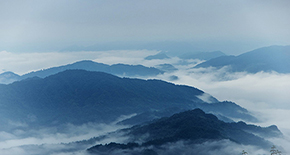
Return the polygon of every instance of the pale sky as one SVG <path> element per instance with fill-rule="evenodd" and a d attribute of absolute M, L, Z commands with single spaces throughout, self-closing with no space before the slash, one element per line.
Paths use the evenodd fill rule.
<path fill-rule="evenodd" d="M 115 42 L 119 42 L 131 44 L 135 42 L 143 42 L 182 41 L 193 43 L 192 45 L 209 50 L 220 50 L 228 54 L 237 54 L 265 46 L 274 45 L 290 45 L 290 22 L 289 18 L 290 12 L 290 0 L 221 0 L 217 1 L 211 0 L 184 0 L 180 1 L 174 0 L 148 0 L 144 1 L 136 0 L 48 0 L 10 0 L 8 1 L 0 0 L 0 51 L 17 52 L 43 52 L 58 51 L 71 45 L 86 46 L 97 44 Z"/>
<path fill-rule="evenodd" d="M 276 45 L 290 45 L 290 0 L 24 0 L 0 0 L 0 74 L 6 71 L 12 71 L 21 75 L 29 72 L 56 66 L 63 65 L 86 59 L 108 64 L 122 63 L 131 64 L 140 64 L 148 66 L 163 62 L 146 61 L 143 58 L 149 55 L 158 53 L 158 51 L 142 49 L 128 50 L 124 49 L 98 52 L 90 51 L 58 52 L 63 49 L 73 45 L 82 46 L 100 45 L 105 44 L 109 46 L 111 42 L 131 45 L 164 42 L 186 42 L 197 48 L 207 51 L 219 50 L 227 54 L 239 54 L 265 46 Z M 290 135 L 290 127 L 288 121 L 290 111 L 289 102 L 290 74 L 266 73 L 249 74 L 243 73 L 227 73 L 222 71 L 212 72 L 189 72 L 181 67 L 174 75 L 178 75 L 179 79 L 176 84 L 184 84 L 196 87 L 212 95 L 220 100 L 230 100 L 250 110 L 259 111 L 265 120 L 263 125 L 276 124 L 283 129 L 287 129 L 287 136 Z M 230 81 L 216 81 L 217 76 L 228 74 L 237 78 Z M 163 74 L 159 79 L 166 80 L 172 75 Z M 178 62 L 179 58 L 173 57 L 168 63 Z"/>

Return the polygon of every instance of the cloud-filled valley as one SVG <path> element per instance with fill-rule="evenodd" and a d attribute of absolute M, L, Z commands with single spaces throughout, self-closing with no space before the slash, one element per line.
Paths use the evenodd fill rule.
<path fill-rule="evenodd" d="M 0 1 L 0 136 L 0 155 L 156 155 L 171 155 L 182 154 L 187 155 L 246 154 L 250 155 L 289 154 L 290 150 L 290 38 L 290 0 L 272 1 L 254 0 L 231 1 L 193 0 L 177 1 L 157 0 L 138 1 L 64 0 L 56 1 L 34 0 L 20 1 Z"/>
<path fill-rule="evenodd" d="M 92 61 L 108 64 L 115 64 L 119 63 L 139 65 L 140 64 L 149 67 L 155 67 L 161 64 L 170 64 L 179 70 L 164 73 L 154 77 L 139 77 L 137 78 L 150 79 L 155 78 L 178 84 L 193 86 L 200 89 L 222 101 L 226 100 L 234 102 L 251 111 L 257 117 L 262 121 L 257 124 L 262 126 L 277 125 L 284 135 L 290 137 L 290 127 L 287 122 L 290 110 L 289 103 L 290 99 L 289 95 L 290 89 L 290 74 L 283 74 L 275 72 L 260 72 L 256 73 L 238 72 L 229 72 L 227 67 L 218 69 L 214 68 L 192 68 L 203 61 L 199 60 L 183 60 L 177 57 L 162 59 L 145 60 L 144 57 L 159 53 L 159 51 L 142 50 L 136 51 L 124 51 L 71 52 L 40 53 L 12 53 L 4 51 L 0 52 L 1 71 L 12 71 L 21 75 L 28 72 L 71 63 L 81 60 L 94 60 Z M 67 143 L 91 138 L 125 127 L 120 125 L 110 124 L 99 124 L 89 123 L 78 126 L 70 124 L 64 125 L 65 132 L 60 132 L 55 128 L 22 131 L 18 130 L 10 132 L 0 131 L 1 139 L 1 153 L 9 155 L 16 154 L 38 154 L 44 150 L 49 154 L 59 155 L 72 153 L 82 155 L 87 153 L 81 150 L 90 146 L 80 146 L 80 150 L 76 149 L 71 152 L 62 153 L 62 151 L 70 147 L 65 144 L 58 143 Z M 219 151 L 230 154 L 235 153 L 239 153 L 243 150 L 246 150 L 252 154 L 267 154 L 264 151 L 254 147 L 239 145 L 225 140 L 220 146 L 221 142 L 210 142 L 198 145 L 193 145 L 192 148 L 198 148 L 202 150 L 195 149 L 200 154 L 215 154 L 217 147 Z M 167 154 L 177 151 L 184 150 L 186 155 L 184 142 L 178 142 L 167 149 L 163 150 L 156 148 L 156 152 Z M 281 145 L 288 152 L 287 148 L 290 144 L 287 137 L 286 140 L 272 139 L 277 145 Z M 122 142 L 127 137 L 110 137 L 117 142 Z M 203 152 L 202 147 L 209 148 L 213 148 L 214 152 Z M 98 142 L 103 144 L 111 142 L 110 140 Z M 236 150 L 230 150 L 232 146 L 239 149 Z M 172 80 L 171 76 L 178 77 Z M 203 96 L 204 101 L 208 96 Z M 189 153 L 194 150 L 188 150 Z M 75 149 L 75 146 L 70 146 Z"/>
<path fill-rule="evenodd" d="M 158 59 L 150 60 L 144 60 L 145 57 L 154 54 L 158 53 L 158 51 L 148 51 L 144 50 L 142 51 L 102 51 L 93 52 L 51 53 L 12 53 L 4 51 L 0 52 L 1 64 L 1 68 L 2 72 L 7 71 L 12 71 L 21 75 L 22 74 L 55 66 L 63 65 L 81 60 L 92 60 L 96 62 L 108 64 L 114 64 L 121 63 L 134 65 L 139 64 L 150 67 L 154 67 L 160 64 L 165 64 L 165 63 L 174 65 L 179 70 L 169 73 L 165 73 L 156 77 L 146 77 L 149 78 L 156 78 L 175 83 L 193 86 L 199 88 L 212 95 L 220 100 L 227 100 L 234 101 L 247 108 L 252 109 L 258 105 L 262 109 L 274 108 L 275 109 L 288 109 L 288 102 L 290 98 L 288 94 L 290 87 L 290 75 L 273 72 L 260 72 L 255 74 L 243 72 L 227 72 L 227 67 L 219 69 L 211 68 L 191 68 L 202 61 L 194 60 L 186 60 L 188 63 L 179 63 L 183 60 L 177 57 L 159 60 Z M 177 76 L 177 80 L 170 81 L 170 77 L 174 75 Z"/>
<path fill-rule="evenodd" d="M 82 155 L 86 154 L 85 148 L 86 149 L 97 142 L 100 143 L 108 143 L 112 141 L 121 143 L 127 139 L 121 135 L 108 136 L 99 140 L 93 140 L 92 142 L 82 143 L 73 143 L 79 141 L 88 140 L 94 137 L 98 137 L 117 130 L 129 127 L 125 125 L 117 125 L 116 123 L 108 124 L 96 123 L 90 122 L 92 123 L 88 123 L 80 125 L 66 124 L 59 126 L 40 128 L 31 130 L 29 126 L 24 129 L 17 129 L 9 131 L 1 131 L 0 133 L 1 137 L 0 144 L 1 145 L 0 150 L 1 154 L 10 155 L 36 155 L 40 154 L 47 155 L 53 154 L 57 155 L 66 154 L 78 154 Z M 121 117 L 116 121 L 120 121 L 127 117 Z"/>

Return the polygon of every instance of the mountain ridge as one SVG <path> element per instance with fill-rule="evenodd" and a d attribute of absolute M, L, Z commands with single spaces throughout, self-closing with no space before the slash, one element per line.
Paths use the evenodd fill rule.
<path fill-rule="evenodd" d="M 290 46 L 268 46 L 270 47 L 265 47 L 250 51 L 237 56 L 224 56 L 212 59 L 211 59 L 198 65 L 194 67 L 197 68 L 204 67 L 202 68 L 212 67 L 221 68 L 226 66 L 230 66 L 230 71 L 236 72 L 240 72 L 247 71 L 245 72 L 255 73 L 263 71 L 265 72 L 269 72 L 274 71 L 280 73 L 290 73 L 290 69 L 286 66 L 290 66 L 290 62 L 288 61 L 290 58 Z"/>
<path fill-rule="evenodd" d="M 68 70 L 43 78 L 34 78 L 15 82 L 8 85 L 0 85 L 0 113 L 1 118 L 14 118 L 19 121 L 26 122 L 29 124 L 36 124 L 48 125 L 48 122 L 63 123 L 82 123 L 94 121 L 101 122 L 111 122 L 123 115 L 129 115 L 135 113 L 141 113 L 151 109 L 158 110 L 169 108 L 191 109 L 196 107 L 203 108 L 214 106 L 214 103 L 206 103 L 197 96 L 204 94 L 204 92 L 196 88 L 184 85 L 177 85 L 159 80 L 146 80 L 125 78 L 121 78 L 107 73 L 99 72 L 93 72 L 82 70 Z M 236 117 L 243 119 L 254 118 L 248 111 L 234 104 L 229 103 L 232 107 L 225 104 L 210 96 L 214 101 L 221 104 L 221 107 L 228 108 L 228 110 L 237 111 L 235 110 L 243 111 L 244 114 Z M 14 112 L 10 113 L 11 109 L 19 112 L 14 115 Z M 211 109 L 211 111 L 220 113 L 220 109 L 216 111 Z M 31 116 L 36 119 L 30 120 Z M 235 117 L 233 114 L 228 116 Z M 223 112 L 226 117 L 227 113 Z"/>
<path fill-rule="evenodd" d="M 29 78 L 36 77 L 44 78 L 51 75 L 61 72 L 66 70 L 79 69 L 90 71 L 95 71 L 104 72 L 119 76 L 125 76 L 134 77 L 145 76 L 143 77 L 150 76 L 155 76 L 159 74 L 163 74 L 165 72 L 163 71 L 153 67 L 146 67 L 142 65 L 136 65 L 120 64 L 122 63 L 117 64 L 109 65 L 92 61 L 90 60 L 81 60 L 83 61 L 78 61 L 71 64 L 64 65 L 56 67 L 53 67 L 36 71 L 30 72 L 21 76 L 16 74 L 12 72 L 3 72 L 5 73 L 0 74 L 0 83 L 7 84 L 17 81 L 22 80 Z M 5 76 L 8 74 L 12 74 L 14 75 L 11 79 L 9 76 Z"/>
<path fill-rule="evenodd" d="M 141 153 L 145 150 L 149 149 L 151 153 L 155 152 L 157 154 L 158 150 L 168 148 L 167 145 L 181 141 L 185 141 L 188 147 L 192 144 L 201 144 L 210 141 L 220 141 L 226 139 L 238 144 L 247 145 L 253 145 L 262 148 L 269 148 L 272 144 L 262 137 L 254 135 L 252 131 L 248 130 L 250 128 L 254 128 L 260 132 L 269 133 L 277 133 L 268 137 L 278 137 L 283 135 L 276 126 L 266 127 L 265 128 L 240 122 L 238 123 L 226 123 L 220 120 L 214 115 L 206 113 L 200 109 L 195 109 L 174 114 L 169 117 L 165 117 L 145 124 L 134 126 L 117 132 L 123 132 L 125 136 L 129 137 L 125 144 L 116 143 L 113 141 L 104 145 L 100 144 L 90 147 L 88 150 L 91 154 L 100 153 L 108 154 L 116 152 L 124 151 L 130 154 L 130 152 L 137 152 Z"/>
<path fill-rule="evenodd" d="M 74 63 L 57 67 L 54 67 L 43 70 L 40 70 L 35 72 L 31 72 L 22 76 L 24 78 L 36 76 L 41 77 L 45 77 L 70 69 L 81 69 L 89 71 L 97 71 L 104 72 L 116 75 L 138 76 L 149 76 L 156 75 L 164 73 L 164 72 L 152 67 L 147 67 L 140 65 L 135 65 L 119 64 L 107 65 L 102 63 L 98 63 L 90 60 L 85 60 L 81 61 L 78 61 Z"/>

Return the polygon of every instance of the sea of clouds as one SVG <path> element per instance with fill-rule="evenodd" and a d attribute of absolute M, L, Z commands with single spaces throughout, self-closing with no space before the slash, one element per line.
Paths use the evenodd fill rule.
<path fill-rule="evenodd" d="M 275 144 L 283 147 L 285 152 L 290 152 L 290 126 L 289 122 L 290 112 L 290 94 L 290 74 L 282 74 L 274 72 L 263 72 L 255 73 L 239 72 L 233 73 L 228 71 L 228 66 L 220 69 L 212 68 L 192 68 L 202 61 L 198 60 L 182 60 L 176 56 L 169 59 L 157 60 L 144 60 L 146 56 L 156 54 L 161 51 L 151 51 L 147 50 L 129 51 L 124 50 L 120 51 L 115 51 L 98 51 L 62 52 L 38 53 L 13 53 L 5 51 L 0 52 L 0 73 L 7 71 L 11 71 L 21 75 L 29 72 L 47 68 L 71 63 L 82 60 L 92 60 L 99 63 L 112 64 L 122 63 L 135 65 L 139 64 L 150 67 L 165 63 L 174 65 L 178 70 L 153 77 L 138 77 L 145 79 L 156 78 L 175 83 L 176 84 L 189 85 L 200 89 L 222 101 L 227 100 L 232 101 L 252 112 L 261 122 L 257 125 L 266 126 L 276 124 L 286 137 L 285 139 L 271 139 Z M 58 133 L 51 129 L 43 129 L 36 131 L 18 131 L 8 132 L 0 131 L 0 150 L 1 154 L 23 154 L 39 154 L 42 150 L 47 150 L 47 154 L 52 154 L 51 150 L 55 150 L 56 154 L 68 154 L 72 152 L 61 151 L 68 146 L 61 144 L 86 139 L 119 129 L 123 127 L 111 124 L 107 125 L 103 124 L 85 124 L 81 126 L 73 126 L 68 124 L 66 133 Z M 74 154 L 84 154 L 81 150 L 90 146 L 83 146 L 76 150 L 73 150 Z M 21 132 L 30 132 L 29 136 L 21 136 Z M 176 75 L 178 78 L 172 81 L 171 77 Z M 123 139 L 118 137 L 114 139 L 121 142 Z M 171 149 L 178 149 L 175 144 Z M 256 149 L 248 148 L 249 152 Z M 245 149 L 246 148 L 242 148 L 237 151 Z"/>

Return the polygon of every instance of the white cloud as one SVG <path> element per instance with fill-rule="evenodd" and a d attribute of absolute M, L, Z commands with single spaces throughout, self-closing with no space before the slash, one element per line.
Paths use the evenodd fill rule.
<path fill-rule="evenodd" d="M 116 130 L 128 127 L 124 125 L 117 125 L 116 122 L 111 124 L 102 124 L 90 123 L 79 125 L 68 124 L 57 127 L 53 127 L 38 129 L 37 130 L 33 129 L 19 130 L 14 130 L 10 132 L 6 132 L 2 131 L 0 133 L 0 149 L 5 149 L 16 147 L 24 145 L 32 145 L 51 144 L 68 143 L 70 142 L 84 140 L 103 135 L 110 132 L 116 131 Z M 128 118 L 123 116 L 122 116 L 122 118 Z M 102 140 L 106 142 L 106 139 Z M 117 119 L 120 120 L 122 119 Z"/>
<path fill-rule="evenodd" d="M 250 154 L 260 155 L 263 154 L 267 154 L 268 152 L 269 151 L 253 146 L 241 145 L 233 142 L 229 140 L 221 140 L 219 141 L 209 141 L 199 144 L 187 144 L 187 143 L 183 141 L 175 142 L 177 143 L 168 144 L 169 146 L 165 147 L 168 149 L 162 150 L 162 149 L 157 152 L 161 154 L 162 155 L 172 155 L 181 153 L 187 155 L 193 154 L 206 155 L 218 155 L 222 154 L 227 155 L 237 154 L 241 154 L 243 150 L 244 150 Z"/>
<path fill-rule="evenodd" d="M 161 79 L 169 81 L 171 76 L 174 75 L 178 76 L 178 80 L 171 81 L 178 84 L 183 84 L 193 86 L 198 88 L 215 97 L 220 100 L 228 100 L 233 101 L 242 106 L 250 110 L 265 109 L 277 109 L 281 108 L 290 109 L 289 103 L 290 99 L 290 74 L 268 73 L 262 72 L 254 74 L 249 74 L 245 72 L 231 73 L 227 72 L 227 67 L 217 70 L 213 68 L 207 68 L 193 69 L 191 68 L 200 62 L 192 60 L 189 64 L 186 63 L 181 65 L 179 58 L 174 57 L 170 59 L 156 60 L 144 60 L 145 56 L 156 54 L 160 51 L 137 50 L 139 51 L 132 50 L 128 51 L 123 50 L 121 51 L 100 51 L 72 52 L 32 53 L 13 53 L 5 51 L 0 52 L 0 70 L 9 70 L 21 74 L 29 72 L 29 71 L 43 69 L 56 66 L 63 65 L 86 59 L 102 63 L 109 64 L 123 63 L 128 64 L 141 64 L 147 66 L 154 66 L 166 63 L 172 64 L 180 70 L 170 73 L 166 73 L 157 77 Z"/>
<path fill-rule="evenodd" d="M 151 55 L 156 54 L 160 51 L 141 50 L 117 50 L 115 51 L 108 51 L 96 52 L 98 53 L 97 57 L 93 59 L 94 61 L 107 64 L 111 64 L 110 65 L 119 63 L 130 64 L 134 65 L 138 64 L 142 64 L 143 60 L 145 57 Z"/>
<path fill-rule="evenodd" d="M 15 53 L 4 51 L 0 52 L 0 73 L 6 71 L 11 71 L 21 75 L 29 72 L 48 68 L 67 64 L 82 60 L 93 60 L 100 63 L 111 64 L 121 63 L 136 64 L 140 64 L 146 56 L 158 53 L 158 51 L 139 50 L 137 51 L 121 51 L 115 50 L 117 51 L 90 51 L 68 52 L 59 52 L 37 53 Z"/>
<path fill-rule="evenodd" d="M 191 143 L 193 142 L 183 141 L 179 141 L 165 144 L 157 147 L 151 146 L 137 148 L 124 150 L 118 149 L 109 151 L 111 155 L 130 154 L 142 154 L 142 152 L 146 152 L 143 150 L 150 150 L 155 152 L 159 155 L 177 155 L 175 154 L 190 155 L 194 154 L 203 155 L 226 155 L 241 154 L 243 150 L 247 151 L 250 154 L 259 155 L 263 155 L 268 154 L 269 150 L 264 150 L 258 147 L 253 146 L 241 145 L 233 142 L 229 140 L 220 140 L 216 141 L 207 141 L 203 143 L 197 144 Z"/>
<path fill-rule="evenodd" d="M 287 118 L 289 118 L 290 107 L 289 103 L 290 99 L 290 74 L 285 74 L 260 72 L 255 74 L 249 74 L 245 72 L 231 73 L 227 72 L 227 67 L 217 70 L 213 68 L 202 69 L 191 69 L 196 64 L 182 65 L 179 64 L 180 59 L 176 58 L 160 60 L 143 60 L 146 56 L 158 53 L 158 51 L 153 51 L 142 50 L 138 51 L 109 51 L 95 52 L 91 51 L 85 52 L 66 52 L 62 53 L 58 52 L 48 53 L 13 53 L 4 51 L 0 52 L 0 70 L 9 70 L 21 74 L 26 73 L 33 70 L 37 70 L 66 64 L 81 60 L 89 59 L 98 62 L 109 64 L 123 63 L 130 64 L 142 64 L 146 66 L 154 66 L 159 64 L 168 63 L 174 64 L 179 70 L 171 73 L 166 73 L 157 77 L 164 80 L 169 81 L 172 75 L 178 76 L 178 79 L 172 82 L 178 84 L 183 84 L 193 86 L 204 91 L 220 100 L 228 100 L 233 101 L 253 112 L 263 121 L 259 125 L 266 126 L 276 124 L 283 132 L 288 137 L 290 137 L 290 127 Z M 80 140 L 103 133 L 102 131 L 111 131 L 117 127 L 111 128 L 111 125 L 103 125 L 87 124 L 82 126 L 78 126 L 68 125 L 68 134 L 64 133 L 55 133 L 47 131 L 28 131 L 35 136 L 18 138 L 26 132 L 20 131 L 15 131 L 14 133 L 0 132 L 2 136 L 0 144 L 2 151 L 13 146 L 13 150 L 20 152 L 24 150 L 16 146 L 22 145 L 61 142 L 68 142 L 76 140 Z M 290 144 L 288 140 L 282 141 L 276 139 L 276 143 L 287 145 Z M 110 137 L 115 141 L 119 138 Z"/>
<path fill-rule="evenodd" d="M 222 101 L 227 100 L 232 101 L 251 111 L 261 122 L 257 124 L 264 127 L 276 124 L 285 136 L 285 139 L 271 139 L 275 145 L 282 146 L 286 152 L 290 152 L 289 148 L 290 144 L 290 127 L 289 123 L 290 105 L 289 106 L 290 98 L 290 74 L 281 74 L 274 72 L 269 73 L 267 72 L 261 72 L 254 74 L 243 72 L 232 73 L 228 72 L 226 67 L 218 70 L 211 68 L 204 69 L 204 68 L 197 69 L 187 68 L 178 68 L 182 70 L 171 73 L 160 75 L 158 77 L 165 80 L 170 80 L 169 76 L 174 75 L 179 76 L 178 80 L 172 81 L 172 83 L 189 85 L 200 89 Z"/>
<path fill-rule="evenodd" d="M 8 132 L 0 131 L 0 155 L 38 155 L 40 154 L 45 155 L 87 155 L 86 149 L 90 147 L 96 143 L 70 143 L 73 142 L 87 140 L 91 138 L 101 136 L 114 131 L 125 128 L 130 127 L 125 125 L 117 125 L 117 122 L 133 116 L 132 114 L 127 116 L 122 116 L 114 122 L 110 124 L 104 124 L 88 123 L 80 125 L 66 124 L 61 126 L 36 129 L 32 129 L 20 130 L 19 129 Z M 123 136 L 123 133 L 114 133 L 107 136 L 96 141 L 97 144 L 103 144 L 108 143 L 113 141 L 115 142 L 122 143 L 128 139 L 128 137 Z"/>
<path fill-rule="evenodd" d="M 47 155 L 55 154 L 56 155 L 67 154 L 86 155 L 85 149 L 95 144 L 87 144 L 69 143 L 72 142 L 90 139 L 93 137 L 97 137 L 129 126 L 117 125 L 115 123 L 109 124 L 104 124 L 86 123 L 88 124 L 78 125 L 67 124 L 60 127 L 55 127 L 46 128 L 34 130 L 30 129 L 23 131 L 15 130 L 17 131 L 11 131 L 11 133 L 2 131 L 0 133 L 0 154 L 7 155 L 36 155 L 40 154 Z M 127 137 L 123 137 L 122 133 L 120 134 L 114 134 L 107 137 L 96 142 L 99 144 L 102 143 L 102 144 L 107 143 L 112 141 L 121 143 L 128 139 Z M 120 120 L 128 117 L 123 117 L 117 120 Z M 67 142 L 69 144 L 63 144 Z M 59 128 L 61 128 L 60 132 Z"/>
<path fill-rule="evenodd" d="M 212 103 L 212 99 L 211 101 L 212 96 L 207 93 L 203 93 L 202 95 L 197 96 L 198 98 L 207 103 Z"/>
<path fill-rule="evenodd" d="M 231 73 L 227 72 L 227 68 L 223 68 L 218 70 L 212 68 L 207 69 L 198 69 L 180 70 L 176 72 L 168 74 L 163 75 L 159 75 L 159 78 L 164 79 L 169 79 L 168 76 L 175 75 L 179 77 L 179 79 L 171 82 L 193 86 L 199 88 L 220 100 L 228 100 L 233 101 L 249 109 L 264 108 L 290 108 L 289 104 L 290 98 L 289 94 L 290 90 L 290 74 L 281 74 L 273 72 L 271 73 L 260 72 L 255 74 L 249 74 L 245 72 L 235 73 Z"/>

